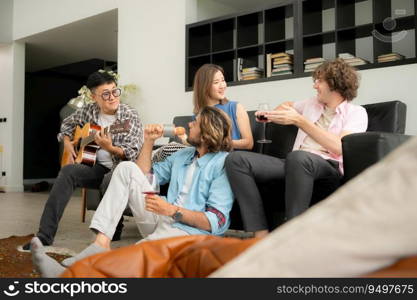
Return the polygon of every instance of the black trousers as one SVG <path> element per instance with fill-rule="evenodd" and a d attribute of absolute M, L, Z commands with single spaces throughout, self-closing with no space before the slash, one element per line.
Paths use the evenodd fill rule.
<path fill-rule="evenodd" d="M 75 188 L 79 187 L 99 189 L 101 194 L 103 195 L 110 181 L 111 174 L 110 169 L 102 165 L 97 164 L 92 167 L 80 164 L 74 164 L 63 167 L 60 171 L 53 186 L 48 199 L 45 205 L 41 218 L 39 231 L 37 235 L 41 237 L 48 245 L 52 245 L 55 236 L 57 231 L 59 222 L 64 212 L 65 208 L 71 197 Z"/>
<path fill-rule="evenodd" d="M 340 173 L 338 169 L 338 162 L 324 159 L 318 155 L 304 151 L 294 151 L 288 154 L 287 159 L 280 159 L 275 157 L 249 152 L 240 151 L 229 154 L 225 162 L 226 172 L 234 194 L 239 204 L 243 223 L 246 231 L 256 231 L 268 229 L 265 213 L 261 196 L 257 186 L 260 183 L 266 183 L 285 179 L 285 218 L 290 219 L 298 215 L 307 210 L 310 204 L 315 180 L 321 178 L 340 177 Z M 284 199 L 280 199 L 278 194 L 275 201 L 283 201 Z"/>

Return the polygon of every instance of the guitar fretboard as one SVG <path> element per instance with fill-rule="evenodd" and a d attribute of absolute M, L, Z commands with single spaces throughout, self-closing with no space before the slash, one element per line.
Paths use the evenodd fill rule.
<path fill-rule="evenodd" d="M 113 133 L 116 132 L 123 132 L 128 130 L 128 121 L 126 121 L 120 124 L 114 124 L 104 128 L 104 133 L 106 134 L 109 132 Z M 96 130 L 92 130 L 92 132 L 86 137 L 81 140 L 80 146 L 81 148 L 93 142 L 95 138 Z"/>

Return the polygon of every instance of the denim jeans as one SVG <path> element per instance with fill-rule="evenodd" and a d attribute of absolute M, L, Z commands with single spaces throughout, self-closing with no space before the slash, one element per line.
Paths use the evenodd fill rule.
<path fill-rule="evenodd" d="M 48 199 L 45 205 L 43 213 L 41 218 L 39 231 L 37 235 L 48 245 L 52 245 L 55 236 L 57 231 L 59 222 L 64 212 L 65 208 L 71 197 L 75 188 L 79 187 L 99 189 L 103 195 L 109 182 L 109 178 L 103 179 L 111 176 L 110 169 L 102 165 L 97 164 L 92 167 L 80 164 L 74 164 L 63 167 L 60 171 L 53 186 Z"/>

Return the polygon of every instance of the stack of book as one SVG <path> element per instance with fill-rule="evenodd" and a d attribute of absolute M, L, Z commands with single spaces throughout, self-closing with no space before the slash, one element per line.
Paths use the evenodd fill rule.
<path fill-rule="evenodd" d="M 252 67 L 248 68 L 244 68 L 242 69 L 241 80 L 245 81 L 248 80 L 258 79 L 263 77 L 263 69 L 256 67 Z"/>
<path fill-rule="evenodd" d="M 325 59 L 321 57 L 317 57 L 313 58 L 310 58 L 306 60 L 305 60 L 304 64 L 305 66 L 304 71 L 307 72 L 312 72 L 319 66 L 324 62 L 325 62 Z"/>
<path fill-rule="evenodd" d="M 349 53 L 340 53 L 338 56 L 338 57 L 343 59 L 345 62 L 351 66 L 356 66 L 368 64 L 369 62 L 361 58 L 355 56 Z"/>
<path fill-rule="evenodd" d="M 378 63 L 389 62 L 393 61 L 402 60 L 406 58 L 402 55 L 397 53 L 388 53 L 390 54 L 379 55 L 377 59 L 377 61 Z"/>
<path fill-rule="evenodd" d="M 292 74 L 293 72 L 293 56 L 292 54 L 281 52 L 283 53 L 267 54 L 267 77 L 285 75 Z"/>

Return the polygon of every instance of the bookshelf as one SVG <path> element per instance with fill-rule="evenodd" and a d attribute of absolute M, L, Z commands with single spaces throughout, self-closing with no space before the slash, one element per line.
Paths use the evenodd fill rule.
<path fill-rule="evenodd" d="M 224 67 L 227 85 L 237 85 L 311 76 L 311 70 L 317 62 L 317 58 L 334 59 L 341 55 L 359 69 L 379 68 L 404 64 L 417 63 L 416 53 L 417 45 L 416 31 L 417 17 L 416 12 L 417 0 L 289 0 L 270 7 L 186 25 L 186 91 L 192 90 L 193 76 L 200 66 L 206 63 L 213 63 Z M 380 59 L 389 53 L 399 53 L 398 60 Z M 242 76 L 242 69 L 256 70 L 256 76 Z M 288 57 L 270 58 L 278 53 L 287 53 Z M 304 69 L 312 61 L 311 68 Z M 277 59 L 283 63 L 277 65 Z"/>

